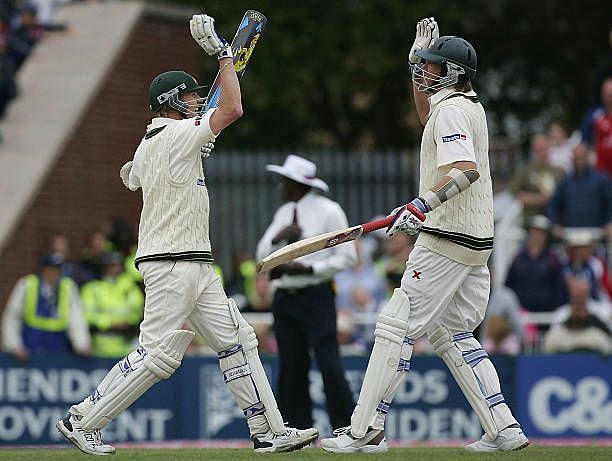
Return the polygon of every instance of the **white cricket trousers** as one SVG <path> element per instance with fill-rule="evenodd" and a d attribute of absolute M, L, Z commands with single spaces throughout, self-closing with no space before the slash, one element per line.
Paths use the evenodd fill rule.
<path fill-rule="evenodd" d="M 140 326 L 139 344 L 146 350 L 152 350 L 167 333 L 182 328 L 186 320 L 216 353 L 238 343 L 237 328 L 231 315 L 228 300 L 219 277 L 210 264 L 185 261 L 151 261 L 140 263 L 139 270 L 143 276 L 145 287 L 145 297 L 144 318 Z"/>
<path fill-rule="evenodd" d="M 436 324 L 442 324 L 453 333 L 472 332 L 482 321 L 485 315 L 490 291 L 490 278 L 488 269 L 485 265 L 479 266 L 468 266 L 432 251 L 418 244 L 411 253 L 400 285 L 410 299 L 410 307 L 408 336 L 414 340 L 425 334 Z"/>

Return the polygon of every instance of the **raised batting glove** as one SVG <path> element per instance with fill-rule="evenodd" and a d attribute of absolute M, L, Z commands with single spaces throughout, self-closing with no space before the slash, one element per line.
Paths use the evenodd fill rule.
<path fill-rule="evenodd" d="M 417 22 L 415 40 L 409 54 L 409 61 L 413 64 L 417 64 L 421 62 L 421 58 L 416 55 L 416 52 L 430 47 L 433 42 L 439 37 L 439 29 L 436 20 L 432 17 L 428 18 L 425 18 Z"/>
<path fill-rule="evenodd" d="M 393 237 L 398 231 L 410 235 L 417 235 L 425 219 L 425 214 L 420 210 L 411 202 L 410 204 L 398 207 L 391 212 L 390 216 L 394 216 L 394 219 L 385 232 L 389 237 Z"/>
<path fill-rule="evenodd" d="M 204 14 L 199 15 L 194 15 L 190 21 L 190 30 L 193 38 L 204 50 L 207 54 L 212 56 L 215 55 L 220 59 L 225 58 L 233 58 L 231 47 L 223 37 L 216 32 L 214 25 L 215 21 L 213 17 Z"/>
<path fill-rule="evenodd" d="M 200 153 L 201 151 L 201 156 L 202 158 L 206 158 L 210 156 L 212 151 L 214 148 L 214 140 L 207 142 L 204 146 L 201 147 Z"/>

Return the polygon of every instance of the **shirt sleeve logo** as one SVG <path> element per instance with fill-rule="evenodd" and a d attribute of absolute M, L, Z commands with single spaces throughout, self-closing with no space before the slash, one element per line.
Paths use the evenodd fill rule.
<path fill-rule="evenodd" d="M 460 133 L 456 133 L 448 136 L 443 136 L 442 139 L 443 143 L 452 142 L 452 141 L 461 140 L 467 140 L 467 135 L 465 134 Z"/>

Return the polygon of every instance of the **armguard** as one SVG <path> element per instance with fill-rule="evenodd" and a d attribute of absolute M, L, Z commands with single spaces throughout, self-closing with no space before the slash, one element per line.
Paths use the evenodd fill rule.
<path fill-rule="evenodd" d="M 480 175 L 477 170 L 473 169 L 463 171 L 453 167 L 445 176 L 449 180 L 436 192 L 430 190 L 424 193 L 420 199 L 424 201 L 429 209 L 432 210 L 438 207 L 443 203 L 469 188 L 471 184 L 478 180 Z"/>

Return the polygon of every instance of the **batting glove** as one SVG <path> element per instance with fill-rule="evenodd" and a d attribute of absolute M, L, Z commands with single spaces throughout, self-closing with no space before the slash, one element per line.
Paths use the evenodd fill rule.
<path fill-rule="evenodd" d="M 392 222 L 386 230 L 387 237 L 393 237 L 398 231 L 410 235 L 417 235 L 425 219 L 425 214 L 416 206 L 412 202 L 407 205 L 400 206 L 394 209 L 389 216 L 395 216 Z"/>
<path fill-rule="evenodd" d="M 413 64 L 417 64 L 421 62 L 421 58 L 415 54 L 416 52 L 430 47 L 433 42 L 439 37 L 439 29 L 436 20 L 432 17 L 428 18 L 425 18 L 417 22 L 415 39 L 409 54 L 409 61 Z"/>
<path fill-rule="evenodd" d="M 207 142 L 203 147 L 202 145 L 200 152 L 201 152 L 201 156 L 202 158 L 206 158 L 210 156 L 212 151 L 214 148 L 214 140 Z"/>
<path fill-rule="evenodd" d="M 207 54 L 211 56 L 216 55 L 218 59 L 227 58 L 233 58 L 231 47 L 223 37 L 216 32 L 214 24 L 215 20 L 210 16 L 203 14 L 198 15 L 194 15 L 190 21 L 190 27 L 191 35 L 198 45 L 202 47 Z"/>

